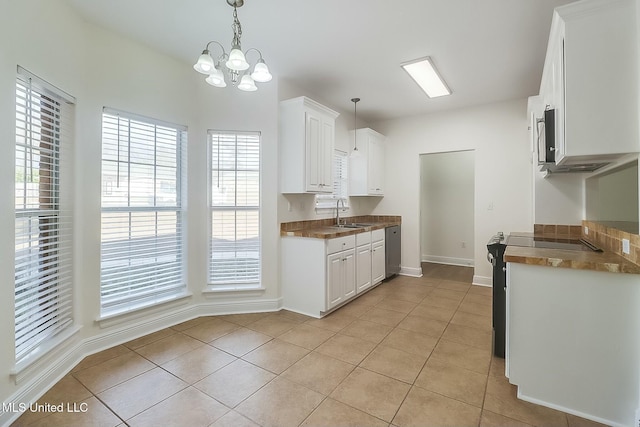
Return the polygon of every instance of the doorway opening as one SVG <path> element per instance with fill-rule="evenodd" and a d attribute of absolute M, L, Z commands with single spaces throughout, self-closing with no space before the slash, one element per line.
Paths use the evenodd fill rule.
<path fill-rule="evenodd" d="M 420 155 L 420 236 L 421 260 L 423 264 L 423 275 L 435 274 L 434 277 L 447 276 L 449 270 L 460 272 L 459 268 L 450 268 L 450 266 L 467 267 L 465 275 L 473 276 L 474 258 L 474 246 L 475 152 L 471 150 L 424 154 Z M 457 281 L 458 273 L 450 278 Z"/>

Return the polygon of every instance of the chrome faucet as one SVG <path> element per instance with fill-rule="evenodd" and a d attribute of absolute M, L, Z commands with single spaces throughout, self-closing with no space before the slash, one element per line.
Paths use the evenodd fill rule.
<path fill-rule="evenodd" d="M 341 198 L 340 197 L 337 201 L 336 206 L 336 225 L 338 226 L 342 225 L 340 223 L 340 218 L 339 213 L 340 209 L 339 208 L 341 202 L 343 210 L 345 210 L 344 200 Z"/>

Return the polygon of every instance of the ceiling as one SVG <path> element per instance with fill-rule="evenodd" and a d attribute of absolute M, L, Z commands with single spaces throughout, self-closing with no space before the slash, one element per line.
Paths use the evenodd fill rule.
<path fill-rule="evenodd" d="M 245 0 L 245 5 L 237 10 L 243 31 L 242 40 L 243 51 L 253 46 L 260 49 L 274 77 L 314 94 L 321 94 L 322 100 L 334 108 L 348 111 L 353 109 L 352 97 L 361 97 L 358 107 L 359 117 L 369 122 L 530 96 L 538 92 L 553 9 L 571 0 Z M 66 0 L 88 20 L 184 61 L 190 68 L 209 40 L 218 40 L 229 50 L 232 36 L 232 8 L 223 0 Z M 449 97 L 429 99 L 401 68 L 399 64 L 429 55 L 453 92 Z M 249 54 L 250 63 L 257 59 Z"/>

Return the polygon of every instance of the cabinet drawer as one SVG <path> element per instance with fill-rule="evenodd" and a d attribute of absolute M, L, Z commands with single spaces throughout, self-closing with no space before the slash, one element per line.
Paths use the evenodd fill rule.
<path fill-rule="evenodd" d="M 374 230 L 370 233 L 372 233 L 372 241 L 374 242 L 382 240 L 386 239 L 385 238 L 385 228 L 381 229 Z"/>
<path fill-rule="evenodd" d="M 359 233 L 355 235 L 356 239 L 356 246 L 367 244 L 371 242 L 371 237 L 372 233 L 370 231 L 366 231 L 366 232 Z"/>
<path fill-rule="evenodd" d="M 327 240 L 327 255 L 331 254 L 345 250 L 355 248 L 355 235 L 346 236 L 330 239 Z"/>

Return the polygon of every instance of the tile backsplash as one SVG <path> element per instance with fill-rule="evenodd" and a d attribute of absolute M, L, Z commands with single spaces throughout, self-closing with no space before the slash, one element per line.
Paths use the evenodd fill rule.
<path fill-rule="evenodd" d="M 563 238 L 574 238 L 576 239 L 581 238 L 581 233 L 582 227 L 579 225 L 568 225 L 546 224 L 534 224 L 534 235 L 542 235 L 550 237 Z"/>
<path fill-rule="evenodd" d="M 583 220 L 581 225 L 534 224 L 534 234 L 541 237 L 545 236 L 548 237 L 578 239 L 582 238 L 592 243 L 606 251 L 619 255 L 637 265 L 640 265 L 640 236 L 596 221 Z M 628 255 L 622 252 L 622 239 L 628 239 L 630 243 L 630 250 Z M 589 228 L 588 235 L 585 231 L 585 227 Z"/>
<path fill-rule="evenodd" d="M 593 243 L 607 251 L 609 251 L 621 256 L 635 264 L 640 265 L 640 235 L 634 234 L 614 228 L 608 226 L 598 222 L 583 220 L 581 228 L 581 237 Z M 629 240 L 630 246 L 629 254 L 622 253 L 622 242 L 623 238 Z M 585 233 L 585 227 L 588 227 L 588 234 Z"/>

